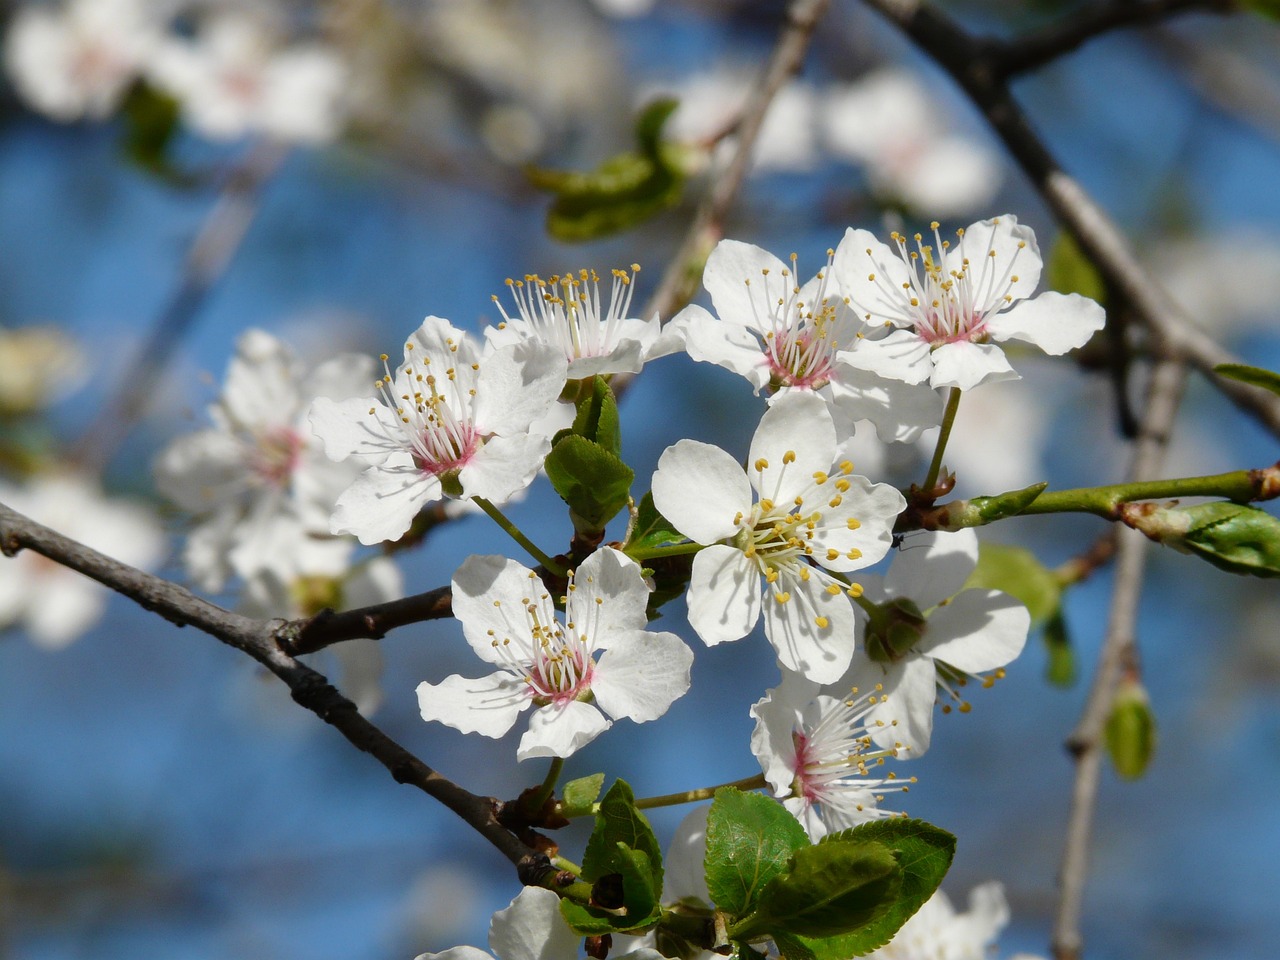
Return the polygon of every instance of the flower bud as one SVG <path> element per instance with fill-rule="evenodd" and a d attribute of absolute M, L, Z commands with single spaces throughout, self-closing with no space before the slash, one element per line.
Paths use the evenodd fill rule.
<path fill-rule="evenodd" d="M 1156 726 L 1147 693 L 1141 682 L 1132 677 L 1126 677 L 1121 682 L 1105 727 L 1105 742 L 1114 767 L 1121 778 L 1133 780 L 1140 778 L 1145 772 L 1154 754 L 1156 743 Z"/>
<path fill-rule="evenodd" d="M 1122 521 L 1155 541 L 1183 552 L 1196 554 L 1219 568 L 1232 573 L 1266 577 L 1280 577 L 1280 520 L 1260 508 L 1228 501 L 1219 501 L 1178 508 L 1162 507 L 1151 504 L 1127 504 L 1122 510 Z"/>

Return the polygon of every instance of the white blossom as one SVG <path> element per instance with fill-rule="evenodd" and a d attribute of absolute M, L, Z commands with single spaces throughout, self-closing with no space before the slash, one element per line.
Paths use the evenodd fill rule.
<path fill-rule="evenodd" d="M 476 342 L 442 318 L 429 316 L 405 344 L 404 362 L 375 383 L 381 398 L 359 398 L 336 402 L 322 398 L 313 405 L 310 422 L 333 460 L 353 458 L 368 467 L 339 498 L 331 522 L 332 533 L 352 533 L 367 545 L 397 539 L 405 533 L 422 506 L 442 498 L 482 497 L 495 503 L 507 500 L 534 480 L 550 447 L 550 437 L 530 426 L 549 412 L 564 383 L 567 365 L 563 356 L 545 344 L 526 341 L 498 349 L 483 357 Z"/>
<path fill-rule="evenodd" d="M 935 701 L 942 695 L 944 712 L 950 712 L 953 701 L 965 713 L 970 707 L 958 691 L 981 674 L 995 672 L 980 682 L 988 687 L 1023 650 L 1030 625 L 1030 613 L 1020 601 L 998 590 L 962 589 L 978 562 L 978 540 L 972 528 L 948 533 L 918 532 L 906 538 L 883 579 L 870 575 L 861 578 L 864 602 L 878 606 L 877 613 L 869 617 L 863 628 L 864 642 L 838 686 L 881 687 L 889 700 L 873 706 L 868 717 L 897 724 L 873 729 L 872 737 L 884 747 L 904 739 L 919 756 L 930 746 Z"/>
<path fill-rule="evenodd" d="M 147 0 L 72 0 L 60 9 L 27 4 L 18 9 L 10 23 L 4 46 L 4 60 L 18 92 L 31 106 L 55 120 L 104 119 L 116 110 L 128 89 L 160 42 L 160 23 L 156 15 L 156 4 Z"/>
<path fill-rule="evenodd" d="M 751 708 L 751 715 L 757 719 L 750 743 L 771 788 L 805 828 L 811 840 L 874 819 L 899 815 L 879 808 L 886 792 L 905 792 L 915 778 L 899 781 L 894 773 L 879 774 L 879 767 L 908 747 L 900 744 L 883 749 L 874 743 L 870 732 L 887 724 L 869 717 L 872 709 L 883 701 L 883 693 L 875 688 L 869 691 L 852 690 L 843 698 L 821 694 L 819 684 L 785 670 L 782 681 Z"/>
<path fill-rule="evenodd" d="M 688 596 L 690 625 L 709 646 L 746 636 L 764 613 L 765 631 L 783 666 L 823 683 L 844 673 L 852 658 L 857 624 L 850 598 L 861 591 L 841 576 L 878 561 L 890 547 L 892 525 L 906 503 L 897 489 L 859 477 L 836 443 L 836 430 L 826 404 L 813 394 L 797 393 L 781 398 L 764 414 L 752 442 L 746 473 L 729 453 L 705 443 L 684 439 L 663 452 L 651 485 L 655 506 L 681 533 L 706 547 L 695 556 Z"/>
<path fill-rule="evenodd" d="M 189 573 L 205 590 L 220 590 L 232 573 L 247 578 L 271 569 L 285 580 L 295 572 L 297 556 L 308 555 L 311 573 L 339 574 L 345 568 L 350 547 L 327 536 L 336 499 L 360 474 L 360 465 L 330 461 L 305 422 L 310 403 L 318 396 L 341 400 L 362 392 L 373 375 L 372 361 L 360 355 L 339 355 L 309 370 L 286 344 L 262 330 L 249 330 L 239 337 L 222 392 L 208 411 L 214 426 L 175 439 L 158 457 L 154 469 L 158 488 L 170 500 L 201 519 L 189 534 L 183 557 Z M 328 563 L 317 567 L 316 552 L 328 553 Z"/>
<path fill-rule="evenodd" d="M 644 722 L 659 718 L 688 689 L 693 653 L 674 633 L 645 632 L 648 591 L 637 563 L 614 549 L 602 548 L 583 561 L 568 583 L 563 623 L 557 616 L 550 593 L 535 573 L 517 562 L 498 556 L 473 556 L 457 571 L 452 582 L 453 609 L 475 654 L 499 669 L 488 677 L 469 679 L 454 674 L 438 684 L 422 682 L 417 689 L 422 718 L 444 723 L 463 732 L 499 738 L 513 726 L 522 711 L 535 707 L 517 753 L 518 759 L 569 756 L 612 726 L 606 715 Z"/>
<path fill-rule="evenodd" d="M 141 503 L 107 497 L 94 480 L 71 472 L 35 475 L 21 488 L 0 482 L 0 502 L 67 537 L 132 566 L 150 570 L 164 557 L 166 541 L 152 510 Z M 87 577 L 28 549 L 5 561 L 0 578 L 0 627 L 21 622 L 36 645 L 50 649 L 63 648 L 89 629 L 102 614 L 108 595 L 107 589 Z"/>
<path fill-rule="evenodd" d="M 1009 214 L 957 230 L 958 242 L 943 241 L 934 222 L 934 244 L 927 244 L 921 234 L 914 235 L 915 250 L 898 232 L 892 235 L 894 247 L 885 246 L 864 230 L 849 230 L 835 257 L 834 272 L 851 306 L 868 324 L 881 324 L 888 329 L 884 337 L 867 336 L 842 354 L 851 365 L 908 382 L 968 390 L 984 382 L 1019 378 L 995 342 L 1017 338 L 1056 356 L 1083 345 L 1104 324 L 1105 314 L 1098 304 L 1077 294 L 1065 295 L 1050 291 L 1026 300 L 1039 283 L 1043 263 L 1033 232 Z"/>
<path fill-rule="evenodd" d="M 991 960 L 993 947 L 1000 932 L 1009 923 L 1010 915 L 1002 884 L 992 881 L 975 887 L 969 892 L 967 912 L 957 912 L 944 892 L 939 888 L 897 932 L 890 943 L 867 955 L 868 960 Z M 1035 959 L 1021 955 L 1026 960 Z"/>

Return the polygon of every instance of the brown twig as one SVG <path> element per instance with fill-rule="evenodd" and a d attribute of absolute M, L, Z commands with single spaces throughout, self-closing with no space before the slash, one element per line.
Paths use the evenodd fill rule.
<path fill-rule="evenodd" d="M 1119 29 L 1141 26 L 1166 21 L 1178 14 L 1190 12 L 1229 13 L 1239 6 L 1234 0 L 1135 0 L 1123 2 L 1110 1 L 1092 8 L 1076 12 L 1064 22 L 992 48 L 992 58 L 996 77 L 1008 78 L 1037 69 L 1077 49 L 1091 40 Z"/>
<path fill-rule="evenodd" d="M 294 656 L 312 653 L 338 642 L 361 638 L 382 639 L 391 629 L 413 623 L 451 617 L 451 590 L 448 585 L 427 592 L 379 604 L 341 612 L 326 610 L 310 618 L 292 621 L 277 630 L 275 635 L 282 651 Z"/>
<path fill-rule="evenodd" d="M 1114 700 L 1117 683 L 1126 665 L 1136 663 L 1135 628 L 1147 549 L 1145 539 L 1135 531 L 1117 527 L 1114 582 L 1107 629 L 1091 689 L 1080 720 L 1066 742 L 1076 766 L 1059 883 L 1061 889 L 1051 945 L 1056 960 L 1077 960 L 1081 950 L 1080 918 L 1102 757 L 1101 734 Z M 1178 360 L 1162 360 L 1153 370 L 1129 476 L 1134 481 L 1149 479 L 1158 473 L 1186 381 L 1186 366 Z"/>
<path fill-rule="evenodd" d="M 488 840 L 520 870 L 522 878 L 536 877 L 546 858 L 520 840 L 499 823 L 500 803 L 493 798 L 475 795 L 438 773 L 357 712 L 355 705 L 334 688 L 324 676 L 296 660 L 276 641 L 280 621 L 254 619 L 220 608 L 178 585 L 115 560 L 51 530 L 0 504 L 0 551 L 11 557 L 26 548 L 91 578 L 179 626 L 193 626 L 252 657 L 288 685 L 293 699 L 339 731 L 350 743 L 382 764 L 398 783 L 411 784 L 445 805 Z"/>
<path fill-rule="evenodd" d="M 1239 361 L 1201 330 L 1138 261 L 1125 236 L 1075 179 L 1065 173 L 1031 126 L 1000 76 L 988 42 L 977 40 L 949 16 L 919 0 L 866 0 L 867 4 L 893 22 L 925 52 L 952 75 L 986 117 L 1022 169 L 1111 289 L 1126 302 L 1153 341 L 1152 352 L 1161 357 L 1180 357 L 1196 369 L 1234 403 L 1280 437 L 1280 397 L 1217 374 L 1215 366 Z"/>

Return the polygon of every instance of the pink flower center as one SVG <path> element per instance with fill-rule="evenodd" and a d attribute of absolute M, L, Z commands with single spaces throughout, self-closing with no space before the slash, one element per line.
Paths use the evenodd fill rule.
<path fill-rule="evenodd" d="M 799 323 L 776 331 L 766 338 L 766 358 L 770 373 L 770 381 L 777 389 L 783 386 L 814 390 L 821 388 L 836 378 L 833 360 L 834 353 L 833 344 L 829 342 L 822 327 Z"/>
<path fill-rule="evenodd" d="M 526 678 L 535 703 L 539 705 L 561 705 L 582 698 L 589 690 L 595 665 L 586 646 L 565 637 L 557 630 L 555 635 L 548 637 L 539 648 Z"/>
<path fill-rule="evenodd" d="M 287 486 L 298 465 L 305 442 L 298 432 L 288 427 L 279 427 L 259 435 L 256 444 L 251 448 L 248 459 L 249 468 L 262 484 L 269 487 L 280 488 Z"/>
<path fill-rule="evenodd" d="M 469 462 L 484 441 L 470 421 L 451 420 L 447 421 L 436 420 L 427 424 L 412 449 L 412 456 L 419 469 L 434 476 L 455 473 Z"/>

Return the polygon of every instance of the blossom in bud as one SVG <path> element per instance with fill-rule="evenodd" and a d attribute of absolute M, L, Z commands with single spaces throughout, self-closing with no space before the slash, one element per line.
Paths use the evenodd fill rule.
<path fill-rule="evenodd" d="M 873 706 L 868 716 L 898 725 L 873 727 L 871 737 L 882 746 L 893 746 L 900 738 L 910 743 L 917 756 L 929 749 L 935 703 L 941 696 L 945 713 L 956 703 L 962 713 L 971 709 L 960 691 L 981 673 L 994 672 L 980 680 L 985 687 L 1004 674 L 1002 668 L 1021 653 L 1029 631 L 1030 615 L 1024 604 L 999 590 L 961 589 L 977 565 L 978 549 L 976 532 L 967 528 L 951 533 L 913 533 L 903 543 L 884 578 L 870 575 L 859 577 L 863 587 L 862 605 L 868 615 L 862 632 L 864 643 L 836 688 L 881 686 L 889 699 Z"/>
<path fill-rule="evenodd" d="M 723 239 L 710 254 L 702 277 L 718 317 L 699 305 L 690 305 L 673 318 L 668 330 L 685 339 L 685 349 L 694 360 L 714 363 L 746 378 L 757 392 L 767 391 L 771 403 L 792 393 L 811 393 L 824 399 L 840 422 L 841 434 L 851 433 L 854 421 L 871 419 L 881 440 L 911 441 L 925 429 L 938 424 L 942 413 L 939 397 L 926 386 L 912 386 L 851 366 L 841 352 L 856 345 L 866 323 L 848 307 L 830 269 L 839 252 L 829 250 L 827 266 L 801 286 L 794 254 L 789 266 L 759 246 Z"/>
<path fill-rule="evenodd" d="M 879 774 L 885 761 L 911 749 L 901 742 L 886 749 L 872 740 L 871 730 L 893 726 L 870 716 L 874 707 L 887 705 L 882 689 L 864 691 L 850 690 L 844 698 L 821 694 L 819 685 L 794 673 L 784 672 L 782 683 L 754 705 L 750 713 L 757 719 L 750 744 L 774 793 L 799 820 L 813 840 L 869 820 L 900 815 L 878 808 L 886 792 L 906 792 L 915 778 L 899 780 L 893 772 Z"/>
<path fill-rule="evenodd" d="M 536 708 L 516 753 L 519 761 L 535 757 L 568 757 L 612 726 L 605 714 L 641 722 L 657 719 L 688 689 L 692 652 L 674 633 L 646 632 L 648 591 L 638 564 L 613 548 L 602 548 L 587 558 L 569 578 L 562 622 L 558 617 L 551 595 L 535 573 L 516 561 L 497 556 L 473 556 L 457 571 L 452 582 L 453 611 L 476 655 L 499 669 L 489 676 L 471 680 L 454 674 L 438 684 L 423 682 L 416 688 L 423 719 L 442 722 L 465 733 L 477 733 L 496 738 L 506 733 L 525 709 Z"/>
<path fill-rule="evenodd" d="M 368 467 L 339 498 L 330 524 L 333 533 L 352 533 L 367 545 L 396 539 L 404 534 L 423 505 L 445 498 L 481 497 L 494 502 L 503 502 L 531 483 L 550 448 L 550 436 L 530 426 L 548 413 L 565 381 L 566 360 L 555 349 L 530 341 L 503 347 L 483 357 L 474 340 L 440 317 L 429 316 L 405 344 L 404 362 L 375 382 L 380 399 L 316 400 L 309 419 L 328 456 L 336 461 L 352 458 Z"/>
<path fill-rule="evenodd" d="M 836 254 L 833 270 L 850 306 L 867 324 L 887 327 L 886 336 L 869 334 L 844 349 L 841 357 L 853 366 L 904 381 L 967 390 L 986 382 L 1018 378 L 996 341 L 1023 340 L 1055 356 L 1081 346 L 1104 324 L 1105 313 L 1097 303 L 1077 294 L 1065 295 L 1050 291 L 1028 300 L 1040 280 L 1042 261 L 1033 231 L 1008 214 L 958 230 L 956 244 L 942 239 L 935 221 L 932 245 L 919 233 L 912 240 L 894 232 L 891 247 L 881 243 L 868 231 L 849 229 Z"/>
<path fill-rule="evenodd" d="M 747 473 L 727 451 L 687 439 L 666 449 L 651 483 L 655 506 L 679 532 L 705 547 L 695 556 L 688 594 L 689 622 L 708 645 L 739 639 L 751 631 L 763 613 L 766 633 L 782 665 L 819 682 L 833 681 L 845 671 L 853 655 L 857 622 L 851 600 L 861 589 L 842 576 L 878 561 L 890 549 L 892 525 L 906 503 L 897 489 L 859 477 L 837 443 L 834 423 L 824 400 L 811 394 L 798 393 L 782 398 L 764 414 L 752 442 Z"/>

